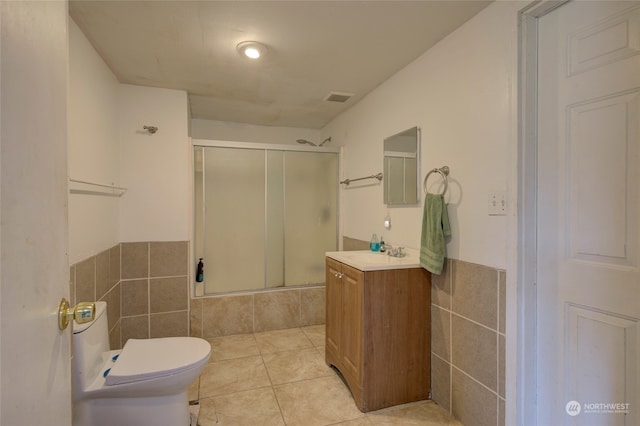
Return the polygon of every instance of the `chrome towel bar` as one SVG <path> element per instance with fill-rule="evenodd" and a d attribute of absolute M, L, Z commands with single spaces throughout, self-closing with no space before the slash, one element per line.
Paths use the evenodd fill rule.
<path fill-rule="evenodd" d="M 383 178 L 383 173 L 379 173 L 374 175 L 358 178 L 352 179 L 346 179 L 342 181 L 340 181 L 340 184 L 346 184 L 347 186 L 352 182 L 358 181 L 366 179 L 376 179 L 380 182 Z"/>

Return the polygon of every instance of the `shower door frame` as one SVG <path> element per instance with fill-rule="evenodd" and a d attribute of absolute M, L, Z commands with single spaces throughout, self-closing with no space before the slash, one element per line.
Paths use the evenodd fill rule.
<path fill-rule="evenodd" d="M 192 159 L 191 166 L 195 168 L 195 148 L 227 148 L 257 150 L 265 152 L 265 161 L 267 161 L 267 151 L 305 152 L 316 153 L 335 153 L 337 158 L 336 171 L 336 205 L 335 209 L 336 219 L 335 239 L 336 243 L 334 250 L 338 249 L 340 245 L 339 239 L 340 233 L 340 189 L 339 185 L 341 165 L 342 149 L 333 147 L 317 147 L 305 145 L 281 144 L 200 139 L 192 139 L 191 147 Z M 195 287 L 194 296 L 210 296 L 230 294 L 282 290 L 278 287 L 267 287 L 267 258 L 268 252 L 267 247 L 268 241 L 266 237 L 268 228 L 266 208 L 264 214 L 265 237 L 263 242 L 264 246 L 264 265 L 263 288 L 249 289 L 207 293 L 205 284 L 198 288 L 199 283 L 195 281 L 195 273 L 192 281 Z M 195 194 L 195 169 L 192 169 L 193 207 L 193 222 L 192 233 L 193 237 L 190 264 L 195 267 L 196 251 L 195 228 L 196 217 Z M 206 235 L 206 223 L 205 219 L 206 203 L 206 186 L 203 178 L 202 187 L 202 209 L 201 213 L 203 220 L 202 233 Z M 283 286 L 287 289 L 311 287 L 315 284 L 303 284 L 301 285 Z M 265 206 L 268 195 L 266 175 L 267 171 L 265 166 Z M 203 241 L 202 254 L 206 259 L 206 246 Z M 204 172 L 204 156 L 203 158 L 203 174 Z M 285 268 L 283 257 L 283 269 Z M 287 217 L 283 217 L 284 222 Z"/>

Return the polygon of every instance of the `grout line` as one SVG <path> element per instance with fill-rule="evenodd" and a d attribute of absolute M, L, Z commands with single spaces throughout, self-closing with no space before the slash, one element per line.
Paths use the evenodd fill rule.
<path fill-rule="evenodd" d="M 446 364 L 451 364 L 451 361 L 448 361 L 440 356 L 434 352 L 431 352 L 431 356 L 432 355 L 439 359 L 443 362 L 448 363 Z"/>
<path fill-rule="evenodd" d="M 253 294 L 251 294 L 251 301 L 252 321 L 252 333 L 255 333 L 256 331 L 256 324 L 255 305 L 255 295 Z"/>
<path fill-rule="evenodd" d="M 301 327 L 303 322 L 302 307 L 302 291 L 300 290 L 297 291 L 298 295 L 298 327 Z"/>
<path fill-rule="evenodd" d="M 466 320 L 470 322 L 486 329 L 497 334 L 500 334 L 497 330 L 478 322 L 470 318 L 464 316 L 455 312 L 451 312 L 452 317 L 454 315 L 459 318 Z"/>
<path fill-rule="evenodd" d="M 150 316 L 151 310 L 151 299 L 150 294 L 151 290 L 150 281 L 151 269 L 150 271 L 151 265 L 151 242 L 147 242 L 147 278 L 146 276 L 147 284 L 147 334 L 148 338 L 151 338 L 151 314 Z"/>
<path fill-rule="evenodd" d="M 497 392 L 491 389 L 486 385 L 479 381 L 469 374 L 463 370 L 459 368 L 453 364 L 451 364 L 453 370 L 453 368 L 461 373 L 476 383 L 480 385 L 491 393 L 495 396 L 499 398 L 499 396 Z"/>
<path fill-rule="evenodd" d="M 172 275 L 168 276 L 157 276 L 138 277 L 122 279 L 122 281 L 132 281 L 146 279 L 146 278 L 151 279 L 158 279 L 179 278 L 187 278 L 188 280 L 188 275 Z"/>

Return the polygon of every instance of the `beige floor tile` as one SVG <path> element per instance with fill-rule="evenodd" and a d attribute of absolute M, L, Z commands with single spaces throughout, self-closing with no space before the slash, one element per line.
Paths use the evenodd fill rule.
<path fill-rule="evenodd" d="M 327 376 L 335 374 L 331 368 L 327 366 L 322 355 L 314 348 L 306 348 L 267 354 L 263 354 L 263 359 L 272 382 L 274 385 Z"/>
<path fill-rule="evenodd" d="M 330 376 L 274 386 L 274 390 L 277 398 L 286 424 L 291 425 L 315 426 L 328 425 L 365 416 L 357 409 L 349 391 L 336 374 Z"/>
<path fill-rule="evenodd" d="M 303 327 L 301 329 L 306 336 L 310 339 L 313 345 L 317 348 L 325 345 L 325 324 L 321 325 L 318 325 Z"/>
<path fill-rule="evenodd" d="M 288 329 L 262 332 L 254 334 L 260 353 L 264 354 L 277 352 L 296 349 L 300 349 L 309 347 L 313 347 L 313 345 L 300 328 L 291 328 L 293 329 Z"/>
<path fill-rule="evenodd" d="M 270 386 L 265 388 L 255 389 L 221 396 L 213 398 L 218 425 L 253 425 L 268 426 L 285 425 L 273 390 Z"/>
<path fill-rule="evenodd" d="M 363 414 L 357 408 L 349 391 L 341 380 L 324 362 L 324 326 L 306 327 L 208 339 L 212 345 L 212 359 L 199 378 L 200 386 L 192 385 L 189 390 L 190 400 L 200 398 L 199 426 L 240 425 L 288 425 L 321 426 L 329 425 L 352 426 L 390 425 L 463 426 L 450 417 L 448 411 L 431 401 L 423 401 Z"/>
<path fill-rule="evenodd" d="M 235 335 L 219 337 L 207 339 L 211 345 L 212 348 L 209 362 L 260 355 L 255 338 L 252 334 L 244 334 L 240 335 Z"/>
<path fill-rule="evenodd" d="M 200 397 L 204 398 L 268 386 L 271 385 L 267 372 L 262 359 L 260 356 L 254 356 L 229 360 L 217 361 L 207 364 L 200 378 Z"/>
<path fill-rule="evenodd" d="M 200 400 L 200 405 L 198 417 L 198 426 L 217 426 L 218 422 L 216 414 L 214 402 L 213 398 L 208 398 Z"/>
<path fill-rule="evenodd" d="M 368 413 L 367 415 L 372 425 L 399 425 L 403 426 L 408 425 L 441 426 L 447 425 L 454 426 L 462 426 L 460 423 L 451 418 L 448 412 L 436 404 L 432 401 L 422 401 L 413 403 L 406 404 Z"/>

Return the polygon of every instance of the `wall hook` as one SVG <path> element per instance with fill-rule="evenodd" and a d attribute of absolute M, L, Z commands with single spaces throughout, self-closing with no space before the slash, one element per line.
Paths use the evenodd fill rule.
<path fill-rule="evenodd" d="M 154 126 L 149 126 L 145 125 L 144 124 L 143 129 L 147 131 L 151 134 L 154 134 L 158 131 L 158 127 Z"/>

